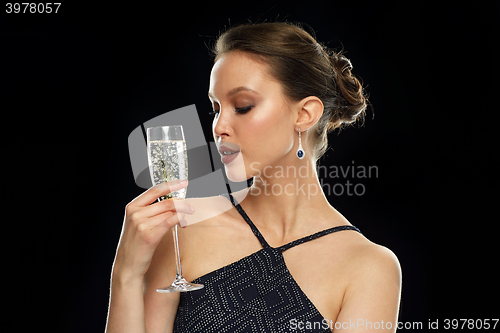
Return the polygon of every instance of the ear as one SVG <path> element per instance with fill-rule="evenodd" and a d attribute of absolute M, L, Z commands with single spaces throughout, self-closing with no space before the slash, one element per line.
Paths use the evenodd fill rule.
<path fill-rule="evenodd" d="M 314 96 L 309 96 L 300 101 L 297 105 L 298 111 L 298 116 L 296 122 L 296 130 L 300 129 L 301 131 L 305 131 L 314 125 L 321 117 L 323 113 L 324 106 L 322 102 L 318 97 Z"/>

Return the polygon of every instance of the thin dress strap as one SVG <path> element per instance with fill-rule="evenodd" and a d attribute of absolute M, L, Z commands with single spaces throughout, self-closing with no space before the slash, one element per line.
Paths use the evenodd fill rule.
<path fill-rule="evenodd" d="M 277 248 L 282 252 L 287 250 L 290 248 L 308 241 L 314 240 L 315 239 L 329 234 L 332 233 L 345 230 L 354 230 L 360 233 L 361 233 L 359 229 L 354 226 L 346 225 L 340 225 L 342 226 L 338 226 L 327 229 L 313 234 L 288 243 L 282 246 L 281 246 Z"/>
<path fill-rule="evenodd" d="M 228 193 L 229 199 L 230 197 L 231 202 L 240 214 L 250 227 L 255 236 L 257 237 L 263 247 L 266 248 L 270 247 L 270 246 L 257 228 L 253 223 L 241 206 L 234 198 L 230 193 Z M 223 195 L 227 197 L 225 194 Z"/>
<path fill-rule="evenodd" d="M 348 225 L 341 225 L 324 230 L 288 243 L 277 248 L 279 250 L 282 252 L 287 250 L 302 243 L 313 240 L 320 237 L 336 232 L 346 230 L 354 230 L 360 233 L 362 232 L 356 227 Z M 249 225 L 253 232 L 256 237 L 257 237 L 264 248 L 270 247 L 270 246 L 248 216 L 239 203 L 237 203 L 233 196 L 228 193 L 228 195 L 224 194 L 222 195 L 230 199 L 232 203 L 243 218 Z"/>

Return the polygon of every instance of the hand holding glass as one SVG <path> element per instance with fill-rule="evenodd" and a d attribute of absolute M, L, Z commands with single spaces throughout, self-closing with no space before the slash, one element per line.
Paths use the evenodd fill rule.
<path fill-rule="evenodd" d="M 187 152 L 182 125 L 172 125 L 174 126 L 153 127 L 147 129 L 148 160 L 151 178 L 154 185 L 178 179 L 188 179 L 188 169 Z M 187 282 L 183 277 L 180 261 L 177 228 L 176 224 L 172 229 L 175 252 L 176 274 L 175 281 L 168 287 L 155 290 L 160 293 L 183 292 L 195 290 L 203 288 L 203 284 L 195 284 Z M 159 201 L 167 199 L 172 200 L 184 200 L 186 195 L 186 187 L 180 190 L 172 192 L 159 198 Z"/>

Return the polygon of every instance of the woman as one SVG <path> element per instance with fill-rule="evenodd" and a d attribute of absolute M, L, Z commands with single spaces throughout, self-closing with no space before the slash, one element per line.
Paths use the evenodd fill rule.
<path fill-rule="evenodd" d="M 352 66 L 347 58 L 324 47 L 300 27 L 286 23 L 261 23 L 233 27 L 220 36 L 215 47 L 215 61 L 210 78 L 209 97 L 214 109 L 213 133 L 229 178 L 237 182 L 254 177 L 250 189 L 224 197 L 189 199 L 183 202 L 167 200 L 149 205 L 160 196 L 188 185 L 177 181 L 152 187 L 127 205 L 124 225 L 113 268 L 107 332 L 342 332 L 395 331 L 400 297 L 401 278 L 398 260 L 390 250 L 369 241 L 336 210 L 329 204 L 322 191 L 315 170 L 316 162 L 327 148 L 327 132 L 362 118 L 367 104 L 360 82 L 351 74 Z M 174 278 L 175 270 L 172 238 L 169 229 L 176 224 L 180 225 L 179 235 L 184 276 L 188 280 L 205 284 L 204 289 L 187 293 L 158 294 L 156 288 L 168 286 Z"/>

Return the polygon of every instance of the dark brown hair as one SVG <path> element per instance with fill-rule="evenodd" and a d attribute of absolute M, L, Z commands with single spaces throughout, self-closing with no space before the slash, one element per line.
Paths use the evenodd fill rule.
<path fill-rule="evenodd" d="M 319 44 L 311 35 L 298 25 L 285 22 L 246 24 L 233 27 L 221 34 L 216 43 L 213 51 L 215 55 L 215 63 L 222 54 L 233 51 L 240 51 L 247 52 L 268 64 L 272 75 L 282 83 L 285 95 L 293 101 L 299 101 L 309 96 L 315 96 L 321 99 L 324 105 L 323 115 L 317 123 L 315 131 L 311 131 L 314 148 L 314 155 L 316 160 L 322 156 L 327 148 L 327 134 L 334 129 L 355 123 L 359 119 L 363 120 L 367 104 L 367 100 L 360 82 L 351 72 L 353 64 L 340 52 L 336 52 L 323 45 Z"/>

